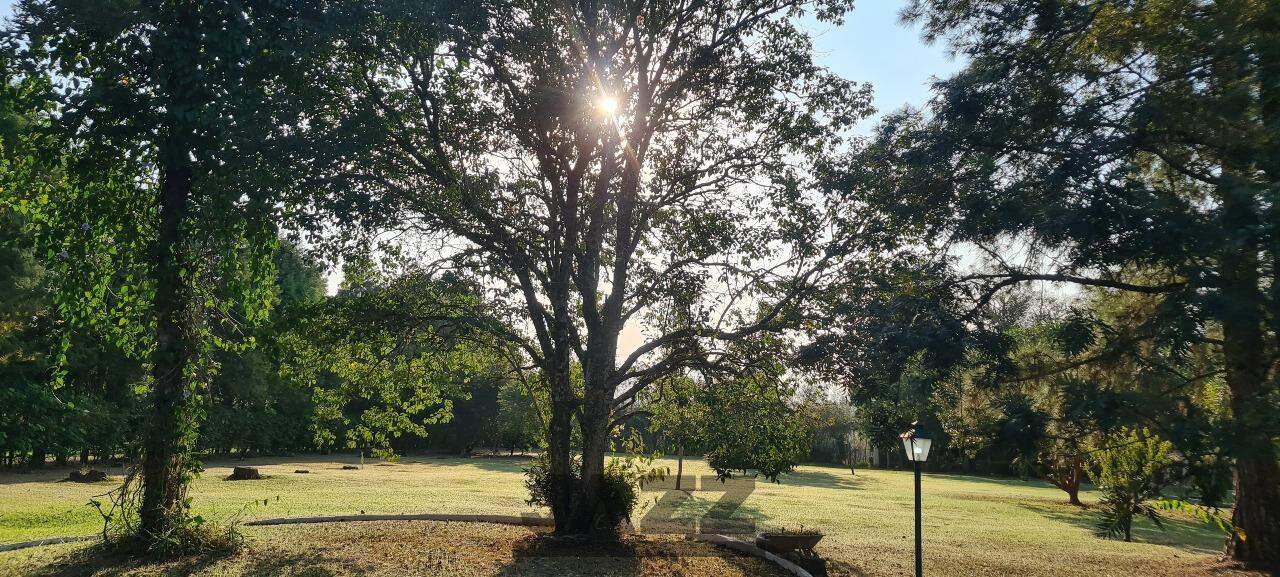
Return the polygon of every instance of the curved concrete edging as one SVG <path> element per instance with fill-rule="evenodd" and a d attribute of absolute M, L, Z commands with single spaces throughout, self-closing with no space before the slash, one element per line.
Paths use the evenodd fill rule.
<path fill-rule="evenodd" d="M 483 522 L 501 524 L 531 526 L 552 526 L 553 519 L 537 516 L 491 515 L 483 514 L 428 514 L 368 514 L 298 517 L 273 518 L 248 521 L 242 524 L 249 526 L 274 526 L 278 525 L 340 522 L 380 521 L 433 521 L 456 522 Z M 792 562 L 746 541 L 724 535 L 714 534 L 689 534 L 686 538 L 713 544 L 771 562 L 796 577 L 813 577 L 809 572 Z M 61 543 L 96 540 L 99 536 L 66 536 L 8 544 L 0 544 L 0 552 Z"/>
<path fill-rule="evenodd" d="M 690 534 L 688 538 L 699 541 L 708 542 L 768 561 L 778 566 L 796 577 L 813 577 L 810 572 L 791 561 L 759 547 L 752 543 L 728 536 L 716 534 Z"/>
<path fill-rule="evenodd" d="M 96 535 L 91 535 L 87 536 L 71 536 L 55 537 L 15 543 L 0 544 L 0 552 L 5 552 L 40 546 L 72 542 L 95 540 L 101 539 Z"/>

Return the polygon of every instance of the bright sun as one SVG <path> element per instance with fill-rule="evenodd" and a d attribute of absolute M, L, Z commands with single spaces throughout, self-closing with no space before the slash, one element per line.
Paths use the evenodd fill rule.
<path fill-rule="evenodd" d="M 613 117 L 616 113 L 618 108 L 618 101 L 613 96 L 603 96 L 599 101 L 598 105 L 600 110 L 607 116 Z"/>

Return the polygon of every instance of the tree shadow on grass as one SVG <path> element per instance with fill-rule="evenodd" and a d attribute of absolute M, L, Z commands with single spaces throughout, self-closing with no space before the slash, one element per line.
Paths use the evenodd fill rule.
<path fill-rule="evenodd" d="M 1215 528 L 1203 523 L 1176 517 L 1171 514 L 1163 517 L 1163 530 L 1144 518 L 1135 518 L 1132 531 L 1134 542 L 1171 546 L 1191 553 L 1204 554 L 1213 554 L 1220 553 L 1226 536 Z M 1047 519 L 1065 523 L 1085 530 L 1095 535 L 1097 530 L 1098 513 L 1096 509 L 1090 510 L 1050 506 L 1024 502 L 1019 504 L 1020 507 L 1039 514 Z"/>
<path fill-rule="evenodd" d="M 531 535 L 513 543 L 513 562 L 501 568 L 499 575 L 506 577 L 558 577 L 562 575 L 625 577 L 639 577 L 645 575 L 665 575 L 695 570 L 697 558 L 712 558 L 720 560 L 732 570 L 726 574 L 760 575 L 765 562 L 709 543 L 684 540 L 678 538 L 637 535 L 624 535 L 617 539 L 583 540 L 560 538 L 543 534 Z M 782 574 L 776 571 L 762 574 L 771 575 Z"/>
<path fill-rule="evenodd" d="M 89 483 L 71 483 L 67 481 L 68 474 L 81 468 L 77 465 L 49 465 L 40 468 L 27 470 L 11 469 L 0 469 L 0 486 L 33 483 L 59 483 L 66 482 L 72 486 L 95 487 L 111 487 L 118 485 L 124 473 L 124 468 L 103 463 L 94 463 L 87 468 L 104 471 L 108 476 L 108 480 Z"/>
<path fill-rule="evenodd" d="M 802 486 L 832 489 L 857 489 L 865 487 L 868 479 L 847 472 L 837 473 L 825 470 L 815 470 L 808 468 L 804 470 L 798 470 L 779 477 L 780 484 L 786 486 Z M 761 479 L 761 483 L 767 482 Z"/>
<path fill-rule="evenodd" d="M 218 551 L 164 560 L 160 560 L 99 545 L 94 545 L 77 550 L 50 564 L 35 569 L 27 575 L 34 577 L 119 577 L 138 574 L 161 577 L 197 577 L 213 570 L 214 566 L 231 559 L 236 553 L 229 551 Z M 273 575 L 289 575 L 293 577 L 357 577 L 375 574 L 374 566 L 349 559 L 332 557 L 315 550 L 299 553 L 270 549 L 247 551 L 243 565 L 231 565 L 215 569 L 218 575 L 250 577 Z"/>
<path fill-rule="evenodd" d="M 496 458 L 483 456 L 464 457 L 418 456 L 405 458 L 401 462 L 405 464 L 443 466 L 453 467 L 458 466 L 467 466 L 474 467 L 483 471 L 522 474 L 524 468 L 528 466 L 529 459 L 517 457 L 513 458 L 507 457 Z"/>
<path fill-rule="evenodd" d="M 856 563 L 844 560 L 831 559 L 827 558 L 827 571 L 829 575 L 836 575 L 854 577 L 867 577 L 868 573 L 860 566 Z"/>
<path fill-rule="evenodd" d="M 960 481 L 969 483 L 992 484 L 1006 487 L 1058 489 L 1047 482 L 1037 479 L 1023 479 L 1016 477 L 996 477 L 954 473 L 938 473 L 925 471 L 924 476 L 943 480 Z M 1092 487 L 1082 483 L 1081 491 L 1087 491 Z M 902 469 L 903 473 L 910 473 L 910 470 Z"/>
<path fill-rule="evenodd" d="M 568 574 L 573 575 L 615 575 L 619 577 L 637 577 L 641 575 L 640 550 L 633 539 L 611 540 L 607 539 L 587 540 L 560 538 L 544 534 L 531 534 L 513 543 L 513 559 L 511 563 L 501 568 L 499 575 L 506 577 L 550 577 Z"/>
<path fill-rule="evenodd" d="M 276 575 L 288 575 L 292 577 L 356 577 L 375 574 L 375 570 L 372 565 L 358 563 L 350 559 L 330 558 L 313 551 L 304 554 L 278 551 L 273 551 L 268 554 L 257 556 L 239 571 L 241 577 L 250 577 Z"/>
<path fill-rule="evenodd" d="M 492 457 L 486 456 L 464 457 L 449 455 L 420 455 L 404 456 L 395 462 L 391 462 L 368 458 L 362 464 L 358 455 L 350 454 L 331 454 L 329 455 L 310 455 L 281 457 L 265 456 L 251 457 L 243 460 L 232 458 L 217 457 L 205 461 L 206 468 L 230 468 L 236 466 L 269 467 L 281 467 L 290 472 L 299 467 L 308 468 L 313 471 L 339 471 L 344 466 L 356 466 L 361 468 L 347 471 L 353 474 L 357 473 L 362 469 L 370 470 L 399 467 L 411 467 L 423 465 L 434 466 L 472 466 L 485 471 L 513 473 L 521 473 L 523 467 L 527 466 L 528 458 L 514 457 Z"/>
<path fill-rule="evenodd" d="M 152 574 L 164 577 L 188 577 L 200 574 L 206 568 L 230 556 L 230 552 L 220 551 L 163 561 L 159 561 L 121 550 L 115 547 L 98 544 L 78 549 L 50 564 L 34 569 L 28 577 L 115 577 L 129 574 L 138 570 L 146 569 Z"/>

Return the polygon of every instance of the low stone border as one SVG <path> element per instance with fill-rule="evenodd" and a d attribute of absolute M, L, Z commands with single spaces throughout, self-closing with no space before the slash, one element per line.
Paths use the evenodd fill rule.
<path fill-rule="evenodd" d="M 5 552 L 40 546 L 72 542 L 97 540 L 101 537 L 94 535 L 89 536 L 72 536 L 54 537 L 36 540 L 21 542 L 4 544 L 0 544 L 0 552 Z"/>
<path fill-rule="evenodd" d="M 258 519 L 245 522 L 244 526 L 267 526 L 339 522 L 382 521 L 419 521 L 474 522 L 529 526 L 552 526 L 554 521 L 549 517 L 475 514 L 365 514 Z M 809 572 L 792 562 L 746 541 L 725 535 L 713 534 L 689 534 L 685 538 L 709 543 L 765 560 L 774 564 L 796 577 L 813 577 Z M 8 544 L 0 544 L 0 552 L 61 543 L 96 540 L 99 536 L 69 536 L 52 538 Z"/>

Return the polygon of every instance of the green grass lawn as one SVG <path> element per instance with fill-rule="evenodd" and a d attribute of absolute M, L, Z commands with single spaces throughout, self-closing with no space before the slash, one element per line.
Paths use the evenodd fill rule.
<path fill-rule="evenodd" d="M 1214 564 L 1221 551 L 1222 536 L 1209 527 L 1174 516 L 1162 531 L 1144 522 L 1137 527 L 1135 544 L 1099 539 L 1092 534 L 1093 513 L 1065 504 L 1065 494 L 1045 483 L 945 474 L 926 474 L 924 481 L 925 572 L 929 575 L 1113 575 L 1118 576 L 1227 574 Z M 445 513 L 546 514 L 525 504 L 521 459 L 408 458 L 397 464 L 369 464 L 359 470 L 341 470 L 354 459 L 343 457 L 302 457 L 286 459 L 251 459 L 246 462 L 212 462 L 191 490 L 196 512 L 207 517 L 244 519 L 327 514 L 441 512 Z M 817 550 L 831 561 L 832 575 L 910 575 L 912 564 L 912 480 L 909 472 L 865 470 L 853 477 L 847 469 L 805 465 L 776 484 L 759 481 L 734 515 L 762 528 L 803 526 L 821 529 L 828 535 Z M 60 482 L 67 470 L 54 470 L 36 473 L 0 475 L 0 543 L 60 535 L 89 534 L 101 528 L 97 513 L 85 505 L 92 496 L 110 490 L 112 482 L 89 485 Z M 711 480 L 686 497 L 669 492 L 657 507 L 672 509 L 670 517 L 690 519 L 708 511 L 714 516 L 725 487 Z M 223 481 L 233 464 L 256 466 L 269 478 L 258 481 Z M 665 493 L 649 490 L 637 521 L 642 532 L 655 517 L 646 511 Z M 685 463 L 686 479 L 711 473 L 700 460 Z M 1088 504 L 1096 497 L 1086 492 L 1081 496 Z M 274 530 L 254 527 L 251 534 Z"/>

